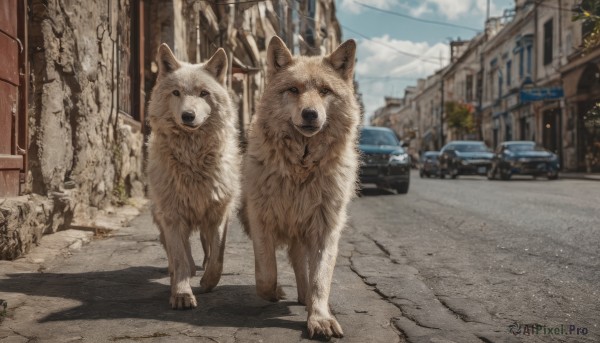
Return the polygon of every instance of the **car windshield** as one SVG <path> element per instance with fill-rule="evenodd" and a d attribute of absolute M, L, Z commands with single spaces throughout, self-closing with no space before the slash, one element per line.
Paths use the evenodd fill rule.
<path fill-rule="evenodd" d="M 544 150 L 544 149 L 538 146 L 537 146 L 533 143 L 520 143 L 518 144 L 512 144 L 506 145 L 506 148 L 511 151 L 515 152 L 522 151 L 539 151 Z"/>
<path fill-rule="evenodd" d="M 455 145 L 455 150 L 459 152 L 484 152 L 488 151 L 488 148 L 483 144 L 476 143 L 474 144 L 459 144 Z"/>
<path fill-rule="evenodd" d="M 434 161 L 438 159 L 438 154 L 426 154 L 423 156 L 423 160 L 432 160 Z"/>
<path fill-rule="evenodd" d="M 372 130 L 364 129 L 361 131 L 360 142 L 361 145 L 372 145 L 383 146 L 381 145 L 395 146 L 400 145 L 394 133 L 390 131 L 384 130 Z"/>

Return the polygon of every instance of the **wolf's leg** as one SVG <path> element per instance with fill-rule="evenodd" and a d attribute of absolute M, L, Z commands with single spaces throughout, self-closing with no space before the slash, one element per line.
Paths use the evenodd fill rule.
<path fill-rule="evenodd" d="M 210 254 L 210 246 L 208 243 L 208 239 L 203 231 L 201 231 L 200 236 L 202 247 L 203 248 L 204 256 L 202 266 L 203 270 L 206 270 L 206 268 Z"/>
<path fill-rule="evenodd" d="M 190 276 L 192 277 L 196 275 L 196 267 L 191 251 L 191 246 L 189 238 L 188 237 L 185 247 L 186 256 L 188 260 L 188 263 L 190 267 Z"/>
<path fill-rule="evenodd" d="M 331 282 L 338 251 L 338 243 L 341 230 L 338 229 L 323 237 L 321 241 L 307 247 L 309 250 L 309 295 L 307 300 L 308 314 L 308 319 L 307 324 L 309 336 L 317 335 L 342 337 L 343 333 L 340 325 L 330 311 L 328 302 L 329 298 Z"/>
<path fill-rule="evenodd" d="M 196 299 L 193 294 L 190 284 L 190 267 L 188 257 L 184 251 L 189 244 L 189 230 L 184 224 L 177 220 L 163 220 L 161 224 L 162 238 L 169 262 L 169 270 L 171 282 L 171 291 L 170 304 L 173 309 L 195 308 L 197 305 Z"/>
<path fill-rule="evenodd" d="M 295 239 L 290 245 L 288 253 L 289 258 L 291 263 L 294 270 L 296 280 L 298 297 L 298 302 L 303 305 L 306 305 L 306 298 L 308 287 L 308 262 L 306 253 L 306 249 L 303 243 Z"/>
<path fill-rule="evenodd" d="M 285 294 L 281 288 L 277 283 L 277 268 L 275 250 L 275 242 L 270 230 L 266 230 L 255 222 L 251 222 L 251 237 L 253 241 L 253 245 L 255 258 L 255 275 L 257 294 L 263 299 L 274 302 L 284 298 Z"/>
<path fill-rule="evenodd" d="M 218 283 L 221 277 L 223 269 L 224 252 L 226 239 L 227 227 L 227 219 L 224 219 L 222 223 L 216 228 L 210 228 L 207 231 L 207 242 L 209 245 L 209 250 L 208 261 L 207 259 L 205 270 L 200 282 L 200 292 L 205 293 L 211 291 Z"/>

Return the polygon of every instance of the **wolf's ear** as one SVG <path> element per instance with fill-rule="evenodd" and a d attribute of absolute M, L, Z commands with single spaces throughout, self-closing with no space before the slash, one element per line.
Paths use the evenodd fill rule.
<path fill-rule="evenodd" d="M 158 76 L 160 77 L 172 72 L 180 68 L 180 64 L 167 44 L 163 42 L 160 46 L 158 50 L 157 58 L 159 66 L 159 72 Z"/>
<path fill-rule="evenodd" d="M 292 63 L 293 60 L 292 55 L 288 49 L 285 44 L 278 36 L 274 36 L 269 43 L 267 54 L 267 74 L 271 75 L 279 71 Z"/>
<path fill-rule="evenodd" d="M 356 42 L 352 39 L 346 41 L 342 44 L 334 51 L 330 55 L 325 58 L 342 77 L 343 79 L 347 81 L 352 79 L 354 70 L 356 49 Z"/>
<path fill-rule="evenodd" d="M 220 47 L 206 63 L 204 67 L 209 73 L 213 75 L 218 82 L 224 85 L 225 83 L 228 67 L 228 59 L 224 49 Z"/>

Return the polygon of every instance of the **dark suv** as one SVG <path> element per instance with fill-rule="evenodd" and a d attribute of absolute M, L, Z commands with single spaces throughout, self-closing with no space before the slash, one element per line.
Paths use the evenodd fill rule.
<path fill-rule="evenodd" d="M 439 163 L 438 158 L 440 153 L 437 151 L 427 151 L 422 154 L 419 167 L 419 174 L 421 178 L 426 177 L 438 176 L 439 172 Z"/>
<path fill-rule="evenodd" d="M 460 175 L 487 175 L 487 172 L 491 165 L 493 154 L 490 149 L 486 146 L 484 142 L 478 141 L 452 141 L 443 147 L 440 153 L 439 162 L 440 178 L 443 178 L 447 175 L 454 179 Z"/>
<path fill-rule="evenodd" d="M 498 177 L 504 180 L 510 179 L 512 175 L 531 175 L 535 177 L 544 175 L 551 180 L 557 179 L 560 166 L 559 159 L 557 155 L 538 146 L 532 141 L 510 141 L 499 144 L 492 162 L 492 166 L 488 172 L 488 179 L 492 180 Z"/>
<path fill-rule="evenodd" d="M 410 169 L 411 163 L 409 155 L 404 151 L 398 138 L 395 133 L 391 129 L 380 127 L 363 127 L 360 131 L 360 137 L 359 146 L 362 157 L 362 162 L 360 168 L 360 181 L 364 184 L 374 184 L 380 188 L 393 188 L 400 194 L 404 194 L 408 192 L 410 179 Z"/>

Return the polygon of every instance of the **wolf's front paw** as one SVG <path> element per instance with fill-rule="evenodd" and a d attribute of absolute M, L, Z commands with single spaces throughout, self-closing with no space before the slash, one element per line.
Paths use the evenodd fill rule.
<path fill-rule="evenodd" d="M 285 299 L 286 294 L 283 290 L 280 285 L 276 285 L 276 287 L 275 288 L 271 287 L 268 289 L 262 289 L 259 287 L 257 287 L 257 293 L 262 299 L 273 302 L 277 302 L 277 301 Z"/>
<path fill-rule="evenodd" d="M 311 338 L 315 335 L 319 336 L 324 336 L 325 338 L 329 338 L 332 336 L 339 337 L 343 337 L 343 332 L 341 327 L 337 321 L 333 316 L 321 316 L 313 315 L 308 317 L 307 325 L 309 337 Z"/>
<path fill-rule="evenodd" d="M 184 309 L 192 309 L 197 307 L 197 302 L 195 296 L 192 294 L 185 293 L 179 294 L 171 295 L 170 300 L 170 304 L 173 309 L 183 310 Z"/>

